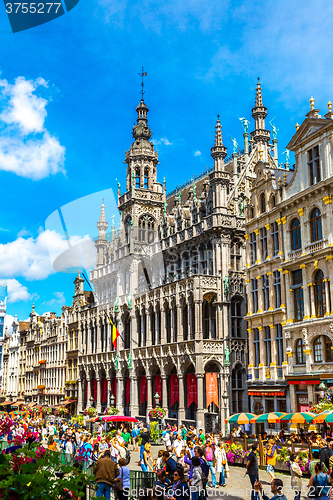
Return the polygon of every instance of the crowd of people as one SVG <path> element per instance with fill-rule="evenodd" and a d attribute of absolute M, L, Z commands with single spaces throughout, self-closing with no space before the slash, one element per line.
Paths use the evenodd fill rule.
<path fill-rule="evenodd" d="M 191 427 L 167 425 L 161 434 L 162 447 L 158 450 L 157 457 L 153 458 L 152 453 L 150 428 L 149 424 L 136 424 L 130 427 L 122 422 L 117 429 L 107 429 L 104 422 L 98 423 L 93 433 L 77 423 L 70 423 L 62 419 L 37 420 L 31 419 L 17 419 L 7 437 L 8 444 L 15 443 L 24 435 L 29 445 L 35 441 L 52 451 L 59 453 L 63 464 L 78 467 L 85 471 L 90 471 L 94 474 L 97 487 L 96 496 L 109 498 L 113 491 L 119 500 L 127 500 L 131 485 L 129 464 L 132 451 L 139 451 L 139 465 L 143 473 L 143 478 L 149 477 L 154 481 L 149 483 L 153 487 L 148 496 L 150 500 L 161 497 L 166 500 L 204 500 L 207 496 L 207 487 L 217 488 L 226 486 L 226 482 L 229 477 L 229 469 L 225 445 L 221 433 L 206 434 Z M 266 471 L 271 477 L 272 500 L 284 500 L 282 480 L 275 477 L 275 466 L 279 447 L 293 442 L 295 452 L 290 455 L 289 462 L 292 488 L 295 500 L 300 500 L 302 487 L 302 471 L 299 465 L 298 445 L 303 444 L 305 439 L 311 443 L 312 460 L 309 464 L 310 479 L 308 483 L 308 497 L 318 500 L 333 500 L 333 438 L 328 432 L 323 435 L 312 433 L 307 435 L 301 430 L 300 435 L 292 434 L 287 436 L 283 430 L 276 436 L 268 437 L 266 432 L 262 432 L 260 436 L 249 436 L 254 440 L 246 464 L 246 470 L 251 486 L 251 500 L 258 500 L 261 494 L 263 500 L 269 499 L 259 479 L 258 445 L 261 440 L 266 458 Z M 229 438 L 241 437 L 245 430 L 240 427 L 231 432 Z"/>

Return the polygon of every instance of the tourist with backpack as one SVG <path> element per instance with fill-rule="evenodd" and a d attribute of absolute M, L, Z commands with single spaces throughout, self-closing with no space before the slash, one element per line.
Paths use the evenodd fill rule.
<path fill-rule="evenodd" d="M 208 439 L 206 444 L 205 455 L 207 463 L 208 466 L 212 476 L 212 487 L 215 488 L 217 483 L 216 476 L 216 468 L 215 470 L 216 461 L 214 451 L 211 440 L 209 439 Z"/>

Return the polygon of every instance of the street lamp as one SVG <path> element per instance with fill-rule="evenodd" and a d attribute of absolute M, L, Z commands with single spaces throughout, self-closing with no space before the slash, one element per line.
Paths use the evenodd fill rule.
<path fill-rule="evenodd" d="M 160 396 L 157 391 L 154 396 L 155 402 L 155 407 L 158 407 L 159 405 L 160 400 Z"/>
<path fill-rule="evenodd" d="M 60 402 L 62 405 L 64 402 L 64 397 L 61 397 Z"/>
<path fill-rule="evenodd" d="M 227 403 L 229 399 L 229 393 L 228 395 L 227 391 L 224 391 L 223 395 L 222 393 L 222 398 L 224 402 L 224 407 L 225 417 L 225 421 L 227 418 L 227 407 L 228 409 Z M 225 422 L 225 433 L 227 436 L 227 428 L 228 424 L 229 423 Z"/>
<path fill-rule="evenodd" d="M 110 402 L 112 407 L 114 407 L 115 401 L 115 397 L 111 392 L 110 398 Z"/>
<path fill-rule="evenodd" d="M 327 390 L 327 386 L 324 381 L 321 381 L 318 387 L 319 393 L 321 398 L 324 398 L 326 394 Z"/>
<path fill-rule="evenodd" d="M 90 407 L 93 407 L 94 399 L 93 395 L 92 397 L 91 395 L 89 399 Z"/>

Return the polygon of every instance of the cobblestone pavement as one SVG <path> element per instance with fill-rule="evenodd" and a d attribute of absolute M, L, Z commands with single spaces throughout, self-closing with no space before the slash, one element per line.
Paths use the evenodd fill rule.
<path fill-rule="evenodd" d="M 245 474 L 245 467 L 230 466 L 229 476 L 226 480 L 226 487 L 208 488 L 208 495 L 211 500 L 217 499 L 224 500 L 236 500 L 251 499 L 251 486 L 249 478 Z M 284 486 L 284 493 L 288 500 L 294 500 L 294 494 L 291 487 L 290 473 L 282 474 L 276 473 L 276 477 L 282 479 Z M 265 470 L 260 470 L 259 477 L 260 481 L 263 485 L 265 491 L 269 497 L 273 496 L 270 490 L 270 484 L 271 480 L 269 475 Z M 139 452 L 132 452 L 130 467 L 133 470 L 142 470 L 138 464 L 139 460 Z M 306 498 L 308 489 L 307 488 L 309 477 L 306 476 L 303 480 L 302 497 Z M 152 455 L 153 459 L 157 458 L 158 450 L 163 449 L 163 446 L 152 446 Z M 209 486 L 211 483 L 211 475 L 209 478 Z"/>

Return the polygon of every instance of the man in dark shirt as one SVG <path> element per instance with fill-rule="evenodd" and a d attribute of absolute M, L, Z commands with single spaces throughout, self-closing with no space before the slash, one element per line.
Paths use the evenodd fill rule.
<path fill-rule="evenodd" d="M 320 461 L 325 464 L 325 465 L 328 471 L 329 467 L 329 459 L 332 454 L 332 450 L 327 446 L 327 444 L 326 440 L 321 440 L 320 445 Z"/>
<path fill-rule="evenodd" d="M 177 464 L 168 451 L 164 451 L 162 458 L 162 463 L 166 465 L 165 469 L 167 478 L 172 482 L 173 482 L 173 477 L 174 473 L 177 469 Z"/>
<path fill-rule="evenodd" d="M 251 448 L 251 452 L 248 457 L 248 460 L 246 466 L 246 472 L 248 475 L 250 479 L 252 488 L 251 495 L 251 500 L 254 500 L 256 495 L 255 496 L 254 486 L 255 482 L 260 480 L 259 479 L 259 467 L 258 460 L 256 452 L 258 445 L 257 443 L 253 443 Z"/>
<path fill-rule="evenodd" d="M 171 486 L 171 482 L 166 476 L 165 470 L 163 469 L 158 469 L 156 473 L 155 490 L 155 492 L 157 497 L 164 497 L 168 490 Z"/>

